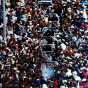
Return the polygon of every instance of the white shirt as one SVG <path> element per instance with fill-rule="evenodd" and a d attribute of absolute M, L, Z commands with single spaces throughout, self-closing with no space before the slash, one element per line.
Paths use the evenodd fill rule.
<path fill-rule="evenodd" d="M 42 88 L 48 88 L 48 87 L 45 83 L 44 85 L 43 83 Z"/>

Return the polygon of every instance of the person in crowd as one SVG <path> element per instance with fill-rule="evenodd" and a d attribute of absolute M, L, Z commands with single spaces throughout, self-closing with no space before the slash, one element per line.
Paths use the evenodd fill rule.
<path fill-rule="evenodd" d="M 7 20 L 7 25 L 6 23 L 7 31 L 7 36 L 6 41 L 7 39 L 7 43 L 6 45 L 3 41 L 3 23 L 0 19 L 0 88 L 88 88 L 88 23 L 82 22 L 83 18 L 82 17 L 82 13 L 79 9 L 83 6 L 79 4 L 80 0 L 72 0 L 72 3 L 71 0 L 53 0 L 53 5 L 46 4 L 40 5 L 39 4 L 36 0 L 28 0 L 23 4 L 21 4 L 25 6 L 19 6 L 21 5 L 17 2 L 21 2 L 19 0 L 15 2 L 15 0 L 14 1 L 10 0 L 11 7 L 10 5 L 8 8 L 8 12 L 6 16 Z"/>

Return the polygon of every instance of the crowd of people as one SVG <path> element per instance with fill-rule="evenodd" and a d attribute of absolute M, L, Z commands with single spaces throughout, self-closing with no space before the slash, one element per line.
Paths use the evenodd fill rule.
<path fill-rule="evenodd" d="M 39 5 L 37 1 L 38 0 L 28 0 L 24 5 L 24 3 L 20 6 L 22 2 L 16 2 L 15 5 L 10 3 L 7 7 L 6 23 L 7 35 L 6 40 L 6 44 L 4 43 L 3 38 L 4 33 L 3 32 L 4 25 L 2 20 L 0 20 L 0 88 L 88 88 L 88 24 L 83 16 L 83 12 L 79 9 L 84 7 L 78 3 L 81 1 L 71 0 L 73 1 L 67 0 L 68 1 L 62 0 L 53 0 L 52 6 L 46 3 L 46 4 Z"/>

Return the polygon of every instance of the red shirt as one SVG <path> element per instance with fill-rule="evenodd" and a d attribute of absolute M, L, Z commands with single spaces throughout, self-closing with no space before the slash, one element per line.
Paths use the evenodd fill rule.
<path fill-rule="evenodd" d="M 54 88 L 59 88 L 59 82 L 60 81 L 56 80 L 54 82 Z"/>

